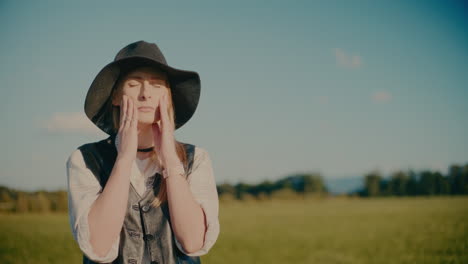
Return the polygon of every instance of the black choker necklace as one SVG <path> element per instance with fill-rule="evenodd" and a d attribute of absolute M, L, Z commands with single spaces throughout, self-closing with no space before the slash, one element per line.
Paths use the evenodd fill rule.
<path fill-rule="evenodd" d="M 149 152 L 153 150 L 155 148 L 153 147 L 148 147 L 150 148 L 138 149 L 138 152 Z"/>

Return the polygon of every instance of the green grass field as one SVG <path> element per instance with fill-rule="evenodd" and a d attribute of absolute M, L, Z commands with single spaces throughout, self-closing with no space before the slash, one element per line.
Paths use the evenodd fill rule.
<path fill-rule="evenodd" d="M 468 263 L 468 197 L 418 197 L 416 198 L 384 198 L 362 199 L 331 198 L 318 200 L 312 199 L 298 201 L 222 202 L 220 206 L 220 218 L 221 232 L 217 242 L 208 254 L 202 257 L 202 263 L 360 263 L 425 263 Z M 0 215 L 0 263 L 35 263 L 81 263 L 82 255 L 72 238 L 67 214 L 28 215 Z"/>

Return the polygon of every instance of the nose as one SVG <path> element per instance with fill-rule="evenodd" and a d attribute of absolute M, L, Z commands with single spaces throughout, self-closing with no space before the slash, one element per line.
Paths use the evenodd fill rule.
<path fill-rule="evenodd" d="M 140 97 L 146 99 L 147 99 L 151 98 L 150 91 L 151 86 L 149 82 L 148 81 L 144 81 L 143 83 Z"/>

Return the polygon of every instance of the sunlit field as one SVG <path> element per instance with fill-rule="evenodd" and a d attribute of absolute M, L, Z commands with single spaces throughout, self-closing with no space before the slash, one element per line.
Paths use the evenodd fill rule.
<path fill-rule="evenodd" d="M 357 263 L 468 263 L 468 197 L 448 197 L 389 198 L 374 198 L 370 199 L 350 198 L 331 198 L 298 200 L 250 201 L 246 202 L 224 201 L 220 203 L 220 216 L 221 232 L 217 242 L 207 255 L 202 256 L 202 263 Z M 0 264 L 11 263 L 82 263 L 82 255 L 71 235 L 67 214 L 55 214 L 41 215 L 37 214 L 11 215 L 2 214 L 0 218 Z"/>

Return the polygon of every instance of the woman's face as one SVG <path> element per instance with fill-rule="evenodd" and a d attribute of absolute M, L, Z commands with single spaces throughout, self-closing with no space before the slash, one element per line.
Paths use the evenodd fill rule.
<path fill-rule="evenodd" d="M 159 121 L 160 119 L 159 108 L 158 110 L 160 97 L 168 93 L 169 88 L 167 83 L 165 74 L 153 68 L 147 67 L 140 67 L 128 73 L 121 83 L 121 96 L 126 95 L 131 98 L 138 109 L 138 118 L 140 123 L 151 124 Z M 120 105 L 121 101 L 115 103 Z"/>

